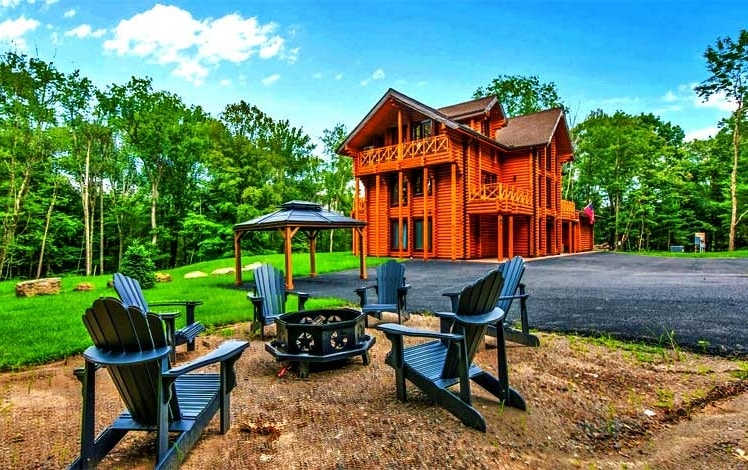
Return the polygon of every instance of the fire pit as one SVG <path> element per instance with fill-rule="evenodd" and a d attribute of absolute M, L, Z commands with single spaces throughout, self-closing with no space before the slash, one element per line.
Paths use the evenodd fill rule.
<path fill-rule="evenodd" d="M 278 338 L 265 345 L 265 349 L 279 361 L 289 361 L 298 363 L 298 377 L 307 378 L 309 373 L 309 363 L 324 363 L 336 361 L 358 355 L 362 357 L 364 366 L 370 363 L 369 350 L 375 342 L 375 338 L 365 333 L 365 317 L 362 312 L 348 308 L 314 310 L 289 313 L 275 319 Z"/>

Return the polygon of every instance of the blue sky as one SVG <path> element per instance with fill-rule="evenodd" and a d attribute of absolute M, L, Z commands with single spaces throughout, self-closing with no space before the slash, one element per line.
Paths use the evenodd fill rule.
<path fill-rule="evenodd" d="M 591 110 L 599 108 L 607 112 L 652 113 L 683 128 L 688 137 L 705 137 L 715 132 L 718 121 L 729 113 L 730 104 L 717 96 L 705 104 L 693 94 L 692 87 L 708 77 L 703 52 L 719 37 L 736 37 L 741 28 L 748 28 L 748 1 L 661 0 L 491 0 L 446 2 L 413 0 L 348 1 L 314 0 L 177 1 L 160 3 L 138 0 L 0 0 L 0 46 L 53 62 L 64 73 L 79 69 L 99 86 L 124 83 L 132 76 L 153 78 L 155 88 L 170 91 L 216 115 L 228 104 L 244 99 L 277 119 L 286 119 L 316 139 L 340 121 L 351 131 L 390 86 L 428 105 L 439 107 L 468 100 L 476 89 L 501 74 L 538 76 L 542 81 L 553 82 L 570 109 L 570 123 L 580 122 Z"/>

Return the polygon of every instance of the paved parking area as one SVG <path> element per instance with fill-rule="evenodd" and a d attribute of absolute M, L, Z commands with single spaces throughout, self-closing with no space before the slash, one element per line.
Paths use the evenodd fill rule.
<path fill-rule="evenodd" d="M 574 332 L 585 334 L 609 334 L 617 337 L 667 343 L 671 335 L 679 345 L 720 354 L 748 355 L 748 259 L 709 258 L 705 259 L 648 257 L 604 252 L 538 259 L 529 259 L 523 280 L 531 296 L 528 304 L 531 326 L 542 331 Z M 408 297 L 408 310 L 412 312 L 448 310 L 450 305 L 441 292 L 458 289 L 490 270 L 494 263 L 408 260 L 406 264 L 406 278 L 412 287 Z M 297 289 L 309 292 L 314 296 L 333 296 L 358 302 L 353 289 L 362 285 L 357 269 L 310 278 L 295 279 Z M 509 314 L 510 321 L 518 314 L 514 305 Z M 368 271 L 371 280 L 375 278 L 375 268 Z"/>

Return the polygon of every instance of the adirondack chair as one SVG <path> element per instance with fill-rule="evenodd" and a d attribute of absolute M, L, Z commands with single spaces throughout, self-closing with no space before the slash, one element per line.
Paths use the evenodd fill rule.
<path fill-rule="evenodd" d="M 186 455 L 216 413 L 220 411 L 220 433 L 225 434 L 230 428 L 230 393 L 236 384 L 234 365 L 248 346 L 247 341 L 227 340 L 210 353 L 178 367 L 170 368 L 168 356 L 171 348 L 167 343 L 161 318 L 152 314 L 144 314 L 135 306 L 125 307 L 117 298 L 102 298 L 95 301 L 92 307 L 86 310 L 83 320 L 94 344 L 84 352 L 85 366 L 76 372 L 83 389 L 80 455 L 71 465 L 72 469 L 94 468 L 129 431 L 156 431 L 156 449 L 155 468 L 176 468 Z M 96 408 L 96 372 L 99 367 L 106 368 L 126 407 L 125 411 L 95 438 Z M 220 364 L 220 373 L 189 373 L 212 364 Z"/>
<path fill-rule="evenodd" d="M 298 301 L 297 311 L 304 311 L 304 305 L 311 295 L 307 293 L 286 289 L 284 272 L 275 268 L 269 264 L 262 264 L 253 271 L 254 279 L 254 292 L 247 295 L 248 300 L 252 302 L 254 314 L 251 330 L 252 335 L 259 329 L 260 335 L 264 341 L 264 326 L 274 323 L 275 318 L 286 313 L 286 302 L 289 294 L 297 295 Z"/>
<path fill-rule="evenodd" d="M 390 260 L 377 268 L 377 275 L 376 284 L 357 288 L 355 292 L 359 296 L 361 309 L 367 316 L 371 315 L 380 320 L 383 312 L 392 312 L 398 314 L 398 323 L 411 318 L 406 309 L 406 298 L 410 285 L 405 283 L 405 265 L 394 260 Z M 367 294 L 368 289 L 374 289 L 377 299 L 371 304 Z M 368 320 L 365 325 L 368 326 Z"/>
<path fill-rule="evenodd" d="M 195 321 L 195 307 L 204 303 L 196 300 L 178 301 L 164 301 L 148 303 L 145 299 L 139 282 L 135 279 L 120 273 L 114 273 L 114 287 L 121 300 L 126 307 L 135 306 L 142 312 L 155 314 L 160 316 L 166 325 L 168 343 L 172 346 L 171 357 L 173 363 L 176 359 L 176 353 L 175 349 L 177 345 L 186 344 L 189 351 L 195 350 L 195 338 L 207 328 L 201 323 Z M 181 313 L 177 311 L 171 312 L 152 312 L 149 307 L 169 307 L 176 306 L 184 307 L 186 312 L 186 325 L 182 328 L 176 329 L 175 320 Z"/>
<path fill-rule="evenodd" d="M 489 325 L 502 323 L 505 313 L 496 306 L 503 282 L 500 270 L 494 270 L 462 290 L 458 298 L 456 312 L 437 312 L 437 316 L 449 319 L 452 327 L 448 333 L 415 329 L 396 324 L 382 324 L 377 326 L 393 344 L 384 362 L 395 369 L 396 392 L 398 400 L 406 402 L 406 378 L 425 393 L 436 403 L 444 407 L 468 426 L 481 431 L 486 431 L 485 419 L 476 408 L 471 405 L 471 380 L 498 398 L 503 405 L 526 410 L 526 405 L 522 396 L 509 386 L 507 358 L 503 338 L 503 328 L 496 328 L 499 337 L 497 350 L 498 366 L 498 378 L 472 362 Z M 403 340 L 404 336 L 430 338 L 435 340 L 406 347 Z M 459 392 L 455 393 L 449 388 L 459 383 Z"/>
<path fill-rule="evenodd" d="M 505 340 L 529 346 L 539 346 L 540 342 L 537 336 L 529 332 L 529 326 L 527 304 L 527 300 L 529 296 L 526 292 L 526 286 L 521 281 L 526 266 L 523 258 L 518 255 L 509 260 L 498 265 L 504 278 L 504 282 L 497 306 L 509 315 L 513 300 L 520 300 L 519 314 L 520 318 L 520 329 L 515 328 L 507 322 L 507 318 L 503 321 Z M 452 312 L 456 311 L 457 305 L 458 293 L 448 292 L 443 294 L 451 299 Z M 488 336 L 497 337 L 496 325 L 490 325 L 487 332 Z M 442 325 L 442 331 L 448 331 L 449 325 Z"/>

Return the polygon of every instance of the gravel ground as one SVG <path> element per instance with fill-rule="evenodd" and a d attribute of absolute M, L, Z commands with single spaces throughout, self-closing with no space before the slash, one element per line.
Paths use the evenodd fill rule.
<path fill-rule="evenodd" d="M 577 255 L 537 259 L 529 259 L 523 281 L 531 295 L 528 304 L 531 327 L 543 331 L 570 332 L 585 334 L 606 334 L 625 339 L 637 339 L 668 344 L 673 340 L 682 347 L 724 355 L 748 355 L 748 331 L 745 327 L 745 316 L 748 310 L 748 259 L 708 258 L 703 259 L 636 256 L 605 252 L 596 252 Z M 461 287 L 484 274 L 494 263 L 407 260 L 406 277 L 412 288 L 408 295 L 408 311 L 415 312 L 449 310 L 449 303 L 440 293 Z M 309 292 L 314 296 L 331 296 L 358 301 L 353 289 L 365 283 L 372 283 L 376 276 L 376 269 L 368 269 L 369 281 L 358 280 L 358 270 L 322 275 L 316 278 L 299 278 L 294 281 L 296 289 Z M 516 319 L 518 306 L 513 306 L 508 320 Z"/>

